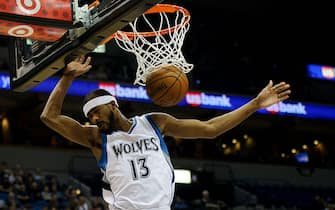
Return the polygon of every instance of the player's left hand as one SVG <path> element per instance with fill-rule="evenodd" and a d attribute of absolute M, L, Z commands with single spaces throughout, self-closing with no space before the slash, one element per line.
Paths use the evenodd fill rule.
<path fill-rule="evenodd" d="M 259 107 L 260 108 L 265 108 L 281 101 L 283 101 L 289 98 L 289 94 L 291 93 L 290 86 L 290 85 L 284 82 L 281 82 L 277 84 L 273 85 L 273 84 L 272 80 L 270 80 L 267 86 L 257 95 L 256 100 Z"/>

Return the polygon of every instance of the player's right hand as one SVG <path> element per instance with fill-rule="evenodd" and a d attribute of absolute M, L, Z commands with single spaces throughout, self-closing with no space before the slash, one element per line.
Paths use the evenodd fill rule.
<path fill-rule="evenodd" d="M 67 65 L 64 71 L 64 75 L 68 75 L 70 76 L 77 77 L 85 73 L 91 69 L 92 65 L 90 65 L 91 59 L 91 57 L 87 57 L 85 61 L 85 55 L 81 55 L 71 62 L 67 64 Z"/>

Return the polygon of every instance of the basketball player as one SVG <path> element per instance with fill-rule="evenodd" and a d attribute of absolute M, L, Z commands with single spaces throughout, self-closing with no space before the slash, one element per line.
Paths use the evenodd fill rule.
<path fill-rule="evenodd" d="M 90 62 L 91 58 L 80 57 L 68 64 L 65 69 L 63 75 L 52 92 L 41 115 L 41 120 L 49 127 L 69 140 L 89 148 L 95 156 L 104 175 L 103 180 L 106 183 L 103 190 L 103 196 L 110 209 L 132 210 L 136 209 L 147 210 L 169 210 L 174 194 L 174 175 L 167 148 L 162 137 L 164 135 L 187 139 L 204 138 L 211 139 L 220 135 L 236 126 L 256 111 L 288 98 L 290 93 L 289 85 L 283 82 L 273 85 L 272 81 L 251 101 L 239 108 L 231 112 L 206 121 L 201 121 L 194 119 L 177 119 L 169 114 L 161 113 L 150 113 L 128 119 L 119 111 L 117 99 L 105 90 L 96 90 L 87 95 L 84 101 L 83 111 L 85 115 L 94 126 L 88 126 L 82 125 L 73 119 L 61 114 L 62 104 L 68 89 L 74 79 L 88 71 L 91 67 Z"/>

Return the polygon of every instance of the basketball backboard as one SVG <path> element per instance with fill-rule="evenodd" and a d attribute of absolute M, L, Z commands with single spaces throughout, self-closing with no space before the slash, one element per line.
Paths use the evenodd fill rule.
<path fill-rule="evenodd" d="M 64 14 L 56 16 L 56 18 L 49 16 L 46 17 L 48 4 L 43 4 L 43 2 L 58 2 L 53 0 L 33 0 L 33 4 L 28 6 L 39 6 L 40 9 L 46 8 L 41 13 L 37 12 L 30 14 L 25 11 L 25 15 L 20 14 L 16 11 L 2 11 L 0 8 L 0 26 L 5 26 L 8 28 L 1 27 L 0 34 L 11 36 L 9 43 L 9 47 L 11 75 L 11 89 L 20 92 L 27 91 L 64 68 L 66 60 L 70 57 L 91 52 L 105 39 L 118 30 L 123 28 L 136 18 L 162 0 L 107 0 L 103 1 L 96 7 L 92 9 L 88 5 L 79 7 L 78 0 L 69 0 L 70 6 L 65 5 L 67 13 L 71 18 L 64 19 Z M 55 7 L 49 4 L 49 7 L 53 9 L 51 13 L 56 14 Z M 15 4 L 21 3 L 26 1 L 17 0 Z M 4 0 L 0 0 L 1 5 Z M 63 0 L 59 2 L 67 2 Z"/>

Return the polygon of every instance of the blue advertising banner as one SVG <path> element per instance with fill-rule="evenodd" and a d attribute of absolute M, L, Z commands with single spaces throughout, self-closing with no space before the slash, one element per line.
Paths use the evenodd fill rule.
<path fill-rule="evenodd" d="M 70 87 L 68 93 L 69 95 L 78 96 L 83 96 L 95 89 L 101 88 L 105 89 L 115 96 L 120 100 L 151 103 L 150 99 L 147 95 L 144 87 L 125 84 L 103 82 L 99 82 L 79 80 L 75 80 Z M 331 106 L 291 101 L 287 101 L 283 102 L 280 102 L 269 107 L 258 111 L 258 113 L 263 114 L 273 115 L 292 116 L 305 118 L 318 119 L 335 120 L 335 106 Z M 195 91 L 189 90 L 183 100 L 177 106 L 189 106 L 209 109 L 228 110 L 228 111 L 233 110 L 241 106 L 253 98 L 215 93 L 208 93 L 200 91 Z M 51 92 L 56 85 L 59 78 L 51 77 L 29 91 L 38 92 Z M 0 89 L 10 90 L 10 79 L 9 74 L 0 72 Z"/>

